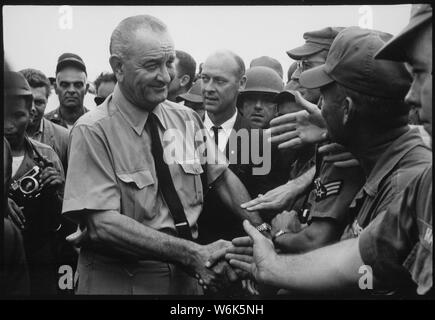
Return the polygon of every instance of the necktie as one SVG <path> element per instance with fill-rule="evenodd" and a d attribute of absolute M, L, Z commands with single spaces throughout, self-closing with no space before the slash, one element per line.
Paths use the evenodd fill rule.
<path fill-rule="evenodd" d="M 147 122 L 149 123 L 152 143 L 151 148 L 154 159 L 159 188 L 174 220 L 177 231 L 179 236 L 185 239 L 192 240 L 192 237 L 190 229 L 182 204 L 174 186 L 170 171 L 168 166 L 164 160 L 163 155 L 163 150 L 158 131 L 158 126 L 159 120 L 155 114 L 149 113 Z"/>
<path fill-rule="evenodd" d="M 218 134 L 220 129 L 222 129 L 222 127 L 221 126 L 217 127 L 218 126 L 212 126 L 212 129 L 214 133 L 214 140 L 217 147 L 218 147 Z"/>

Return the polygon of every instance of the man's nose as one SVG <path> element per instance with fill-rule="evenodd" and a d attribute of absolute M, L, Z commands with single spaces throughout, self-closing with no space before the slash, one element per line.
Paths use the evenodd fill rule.
<path fill-rule="evenodd" d="M 291 80 L 297 80 L 300 78 L 301 72 L 302 74 L 301 68 L 298 67 L 291 76 Z"/>
<path fill-rule="evenodd" d="M 69 93 L 75 93 L 76 91 L 76 89 L 73 84 L 71 84 L 67 87 L 66 91 Z"/>
<path fill-rule="evenodd" d="M 202 87 L 205 92 L 211 92 L 215 90 L 214 86 L 211 80 L 210 80 L 205 83 L 203 81 L 202 86 Z"/>
<path fill-rule="evenodd" d="M 31 114 L 36 114 L 37 112 L 37 110 L 35 106 L 35 103 L 32 103 L 31 112 Z"/>
<path fill-rule="evenodd" d="M 158 80 L 164 82 L 165 84 L 169 84 L 173 78 L 174 77 L 174 73 L 171 78 L 171 74 L 166 66 L 162 66 L 164 67 L 160 68 L 160 71 L 157 76 Z"/>
<path fill-rule="evenodd" d="M 4 132 L 11 132 L 13 131 L 15 126 L 14 127 L 14 123 L 10 120 L 5 119 L 4 122 Z"/>
<path fill-rule="evenodd" d="M 414 108 L 421 108 L 421 104 L 419 91 L 416 84 L 414 83 L 413 82 L 405 98 L 405 102 L 409 105 Z"/>
<path fill-rule="evenodd" d="M 262 104 L 263 106 L 262 100 L 258 99 L 257 98 L 255 105 L 255 109 L 260 110 L 262 109 Z"/>

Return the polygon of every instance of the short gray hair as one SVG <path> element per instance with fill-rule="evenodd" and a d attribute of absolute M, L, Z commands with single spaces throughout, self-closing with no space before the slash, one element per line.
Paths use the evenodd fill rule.
<path fill-rule="evenodd" d="M 111 55 L 115 54 L 120 56 L 121 58 L 125 58 L 128 54 L 128 50 L 131 44 L 134 39 L 135 31 L 142 29 L 149 30 L 158 33 L 163 33 L 168 31 L 166 25 L 160 20 L 150 15 L 138 15 L 126 18 L 120 22 L 113 32 L 111 36 L 109 50 Z"/>

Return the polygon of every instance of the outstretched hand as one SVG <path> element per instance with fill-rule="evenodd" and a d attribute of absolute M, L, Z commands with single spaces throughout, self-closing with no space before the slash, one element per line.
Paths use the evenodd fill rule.
<path fill-rule="evenodd" d="M 295 198 L 300 194 L 299 190 L 290 182 L 286 183 L 286 184 L 279 186 L 274 189 L 270 190 L 264 195 L 260 194 L 257 198 L 251 200 L 251 201 L 241 204 L 241 207 L 249 211 L 261 210 L 265 210 L 280 211 L 287 209 Z"/>
<path fill-rule="evenodd" d="M 261 283 L 267 281 L 269 275 L 272 271 L 272 269 L 276 264 L 277 255 L 273 244 L 271 240 L 265 237 L 245 219 L 243 226 L 249 237 L 237 238 L 232 241 L 233 247 L 229 248 L 225 257 L 233 267 L 243 270 L 249 273 L 256 281 Z"/>
<path fill-rule="evenodd" d="M 283 115 L 275 118 L 270 121 L 270 128 L 266 130 L 271 136 L 270 141 L 273 143 L 277 143 L 279 149 L 288 148 L 296 148 L 308 144 L 313 144 L 325 141 L 327 138 L 327 131 L 325 122 L 318 107 L 304 99 L 298 91 L 294 91 L 296 103 L 304 108 L 304 110 Z"/>

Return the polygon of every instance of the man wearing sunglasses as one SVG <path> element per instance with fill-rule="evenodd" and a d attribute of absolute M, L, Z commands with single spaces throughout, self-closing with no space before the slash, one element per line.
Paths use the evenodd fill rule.
<path fill-rule="evenodd" d="M 96 89 L 96 95 L 94 98 L 94 100 L 97 106 L 104 102 L 104 101 L 113 91 L 117 82 L 117 80 L 114 74 L 109 72 L 105 73 L 101 73 L 98 77 L 94 82 Z"/>
<path fill-rule="evenodd" d="M 301 87 L 299 81 L 299 77 L 302 72 L 323 64 L 324 64 L 330 47 L 335 37 L 343 28 L 341 27 L 327 27 L 320 30 L 312 31 L 304 33 L 303 37 L 306 41 L 304 45 L 295 48 L 286 52 L 291 59 L 296 60 L 297 65 L 296 69 L 292 75 L 290 80 L 295 88 L 293 89 L 300 91 L 304 99 L 316 105 L 320 97 L 320 89 L 309 89 Z"/>

